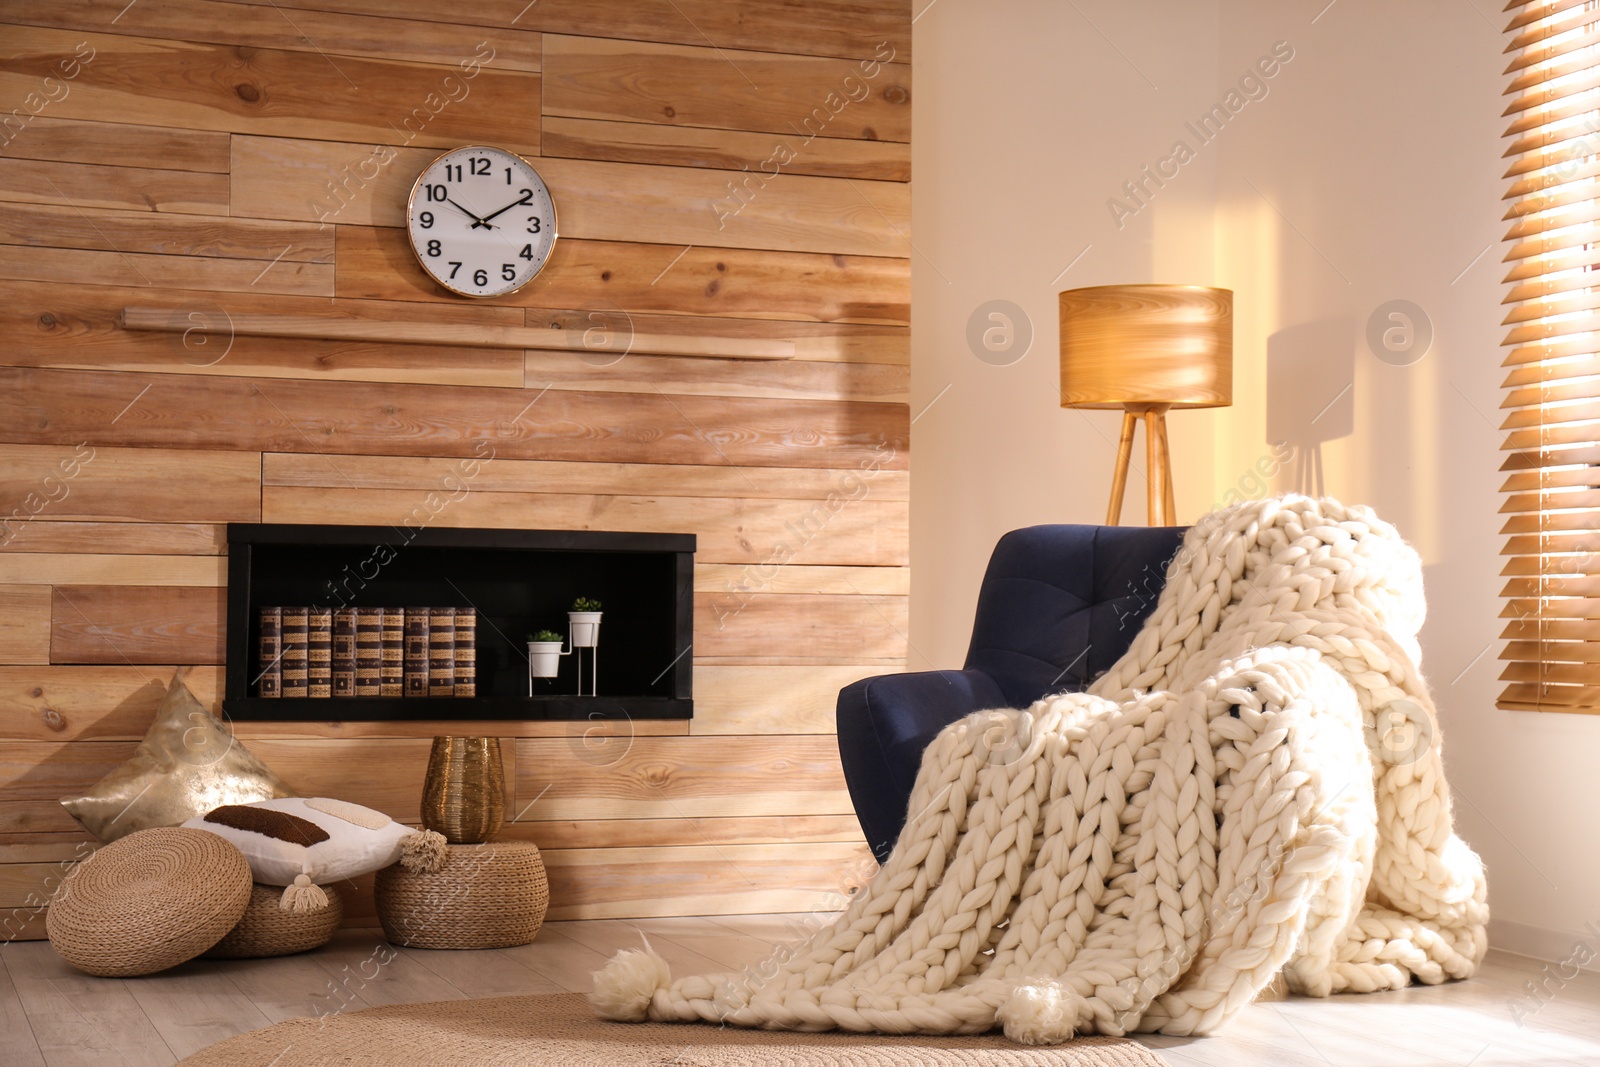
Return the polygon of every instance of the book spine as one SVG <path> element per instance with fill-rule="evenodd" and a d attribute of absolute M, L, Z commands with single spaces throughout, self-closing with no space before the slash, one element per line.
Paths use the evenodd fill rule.
<path fill-rule="evenodd" d="M 380 647 L 379 697 L 401 697 L 404 692 L 405 609 L 399 607 L 382 608 Z"/>
<path fill-rule="evenodd" d="M 405 697 L 424 697 L 428 696 L 429 648 L 429 610 L 424 607 L 406 607 L 404 611 L 404 626 L 403 685 Z"/>
<path fill-rule="evenodd" d="M 355 696 L 360 697 L 376 697 L 380 696 L 381 638 L 384 608 L 357 608 L 355 623 Z"/>
<path fill-rule="evenodd" d="M 451 607 L 435 607 L 430 609 L 430 618 L 428 636 L 428 695 L 432 697 L 450 697 L 454 695 L 454 623 L 455 609 Z"/>
<path fill-rule="evenodd" d="M 351 698 L 355 697 L 357 659 L 356 647 L 357 625 L 357 610 L 348 606 L 334 610 L 333 616 L 332 674 L 332 696 L 339 698 Z"/>
<path fill-rule="evenodd" d="M 281 614 L 283 650 L 281 677 L 283 698 L 304 698 L 308 696 L 308 609 L 304 607 L 284 607 Z"/>
<path fill-rule="evenodd" d="M 258 657 L 257 696 L 267 698 L 280 698 L 282 686 L 282 608 L 277 606 L 258 608 Z"/>
<path fill-rule="evenodd" d="M 315 700 L 332 696 L 333 613 L 331 609 L 312 607 L 308 612 L 308 672 L 307 695 Z"/>
<path fill-rule="evenodd" d="M 470 698 L 476 696 L 476 634 L 477 612 L 475 608 L 459 608 L 455 610 L 453 651 L 454 657 L 454 677 L 453 696 Z"/>

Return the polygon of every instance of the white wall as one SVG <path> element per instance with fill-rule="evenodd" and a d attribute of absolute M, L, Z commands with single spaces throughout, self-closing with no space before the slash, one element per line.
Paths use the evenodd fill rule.
<path fill-rule="evenodd" d="M 1497 711 L 1500 393 L 1503 66 L 1500 5 L 1360 2 L 1114 3 L 996 2 L 941 0 L 917 21 L 915 45 L 913 412 L 939 397 L 914 425 L 912 668 L 960 665 L 982 569 L 999 534 L 1030 522 L 1102 522 L 1118 416 L 1057 407 L 1056 291 L 1112 282 L 1196 282 L 1235 289 L 1235 406 L 1220 412 L 1176 412 L 1171 418 L 1180 520 L 1189 522 L 1232 489 L 1260 493 L 1251 473 L 1280 439 L 1296 444 L 1298 458 L 1274 478 L 1274 489 L 1316 490 L 1372 504 L 1422 551 L 1431 605 L 1423 658 L 1440 707 L 1460 830 L 1488 862 L 1496 945 L 1560 957 L 1600 908 L 1600 719 Z M 1295 53 L 1230 124 L 1119 230 L 1105 201 L 1186 133 L 1183 124 L 1209 109 L 1279 40 Z M 963 336 L 970 311 L 992 297 L 1021 305 L 1035 327 L 1031 352 L 1010 367 L 981 362 Z M 1373 310 L 1395 298 L 1415 302 L 1434 328 L 1431 349 L 1406 367 L 1379 361 L 1363 336 Z M 1143 521 L 1142 483 L 1134 480 L 1124 521 Z M 1091 250 L 1057 282 L 1050 281 L 1086 244 Z"/>
<path fill-rule="evenodd" d="M 1120 414 L 1060 409 L 1056 293 L 1064 288 L 1153 278 L 1208 284 L 1213 274 L 1212 223 L 1216 153 L 1204 153 L 1158 194 L 1156 204 L 1117 229 L 1105 205 L 1126 181 L 1163 156 L 1195 101 L 1213 96 L 1217 47 L 1215 5 L 1208 3 L 1079 3 L 1112 46 L 1069 3 L 940 0 L 914 23 L 913 317 L 912 669 L 961 664 L 988 550 L 1005 530 L 1045 522 L 1103 522 Z M 993 298 L 1012 301 L 1032 320 L 1032 348 L 1017 362 L 1002 367 L 977 358 L 965 338 L 970 315 Z M 1211 468 L 1209 413 L 1182 413 L 1170 421 L 1180 508 L 1194 509 Z M 1144 516 L 1143 445 L 1138 446 L 1126 513 Z"/>

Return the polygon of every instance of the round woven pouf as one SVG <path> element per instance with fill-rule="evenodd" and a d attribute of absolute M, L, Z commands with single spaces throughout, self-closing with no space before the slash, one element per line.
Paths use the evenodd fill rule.
<path fill-rule="evenodd" d="M 331 939 L 343 916 L 342 899 L 332 885 L 322 887 L 328 899 L 327 906 L 308 912 L 285 911 L 280 905 L 284 887 L 254 884 L 245 914 L 235 927 L 215 945 L 204 953 L 205 958 L 261 958 L 287 955 L 307 951 L 324 945 Z"/>
<path fill-rule="evenodd" d="M 548 908 L 548 881 L 537 846 L 521 842 L 494 842 L 474 845 L 448 845 L 445 864 L 435 873 L 413 873 L 397 864 L 377 872 L 375 894 L 378 917 L 389 940 L 403 946 L 437 949 L 484 949 L 524 945 L 534 940 Z"/>
<path fill-rule="evenodd" d="M 208 831 L 173 827 L 141 830 L 106 845 L 73 869 L 57 888 L 46 915 L 46 930 L 52 946 L 69 964 L 90 974 L 107 977 L 128 977 L 153 973 L 192 959 L 219 941 L 243 916 L 251 894 L 252 878 L 245 857 L 233 844 Z"/>

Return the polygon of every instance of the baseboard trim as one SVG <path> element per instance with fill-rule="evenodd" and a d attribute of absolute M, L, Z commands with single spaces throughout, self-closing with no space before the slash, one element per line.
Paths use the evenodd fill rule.
<path fill-rule="evenodd" d="M 1564 932 L 1510 920 L 1491 919 L 1488 925 L 1489 944 L 1493 948 L 1545 961 L 1580 965 L 1583 970 L 1600 974 L 1600 920 L 1592 921 L 1584 931 Z M 1585 944 L 1589 951 L 1581 951 Z M 1587 964 L 1578 963 L 1587 958 Z"/>

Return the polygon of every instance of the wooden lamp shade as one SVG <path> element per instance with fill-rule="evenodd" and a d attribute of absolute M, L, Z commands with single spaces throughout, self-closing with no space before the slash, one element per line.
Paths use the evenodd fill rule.
<path fill-rule="evenodd" d="M 1118 523 L 1136 422 L 1145 418 L 1149 476 L 1148 511 L 1150 525 L 1164 525 L 1176 521 L 1165 422 L 1168 408 L 1213 407 L 1232 404 L 1232 292 L 1226 289 L 1188 285 L 1143 284 L 1087 287 L 1059 293 L 1061 406 L 1075 408 L 1123 408 L 1124 414 L 1107 523 Z"/>

